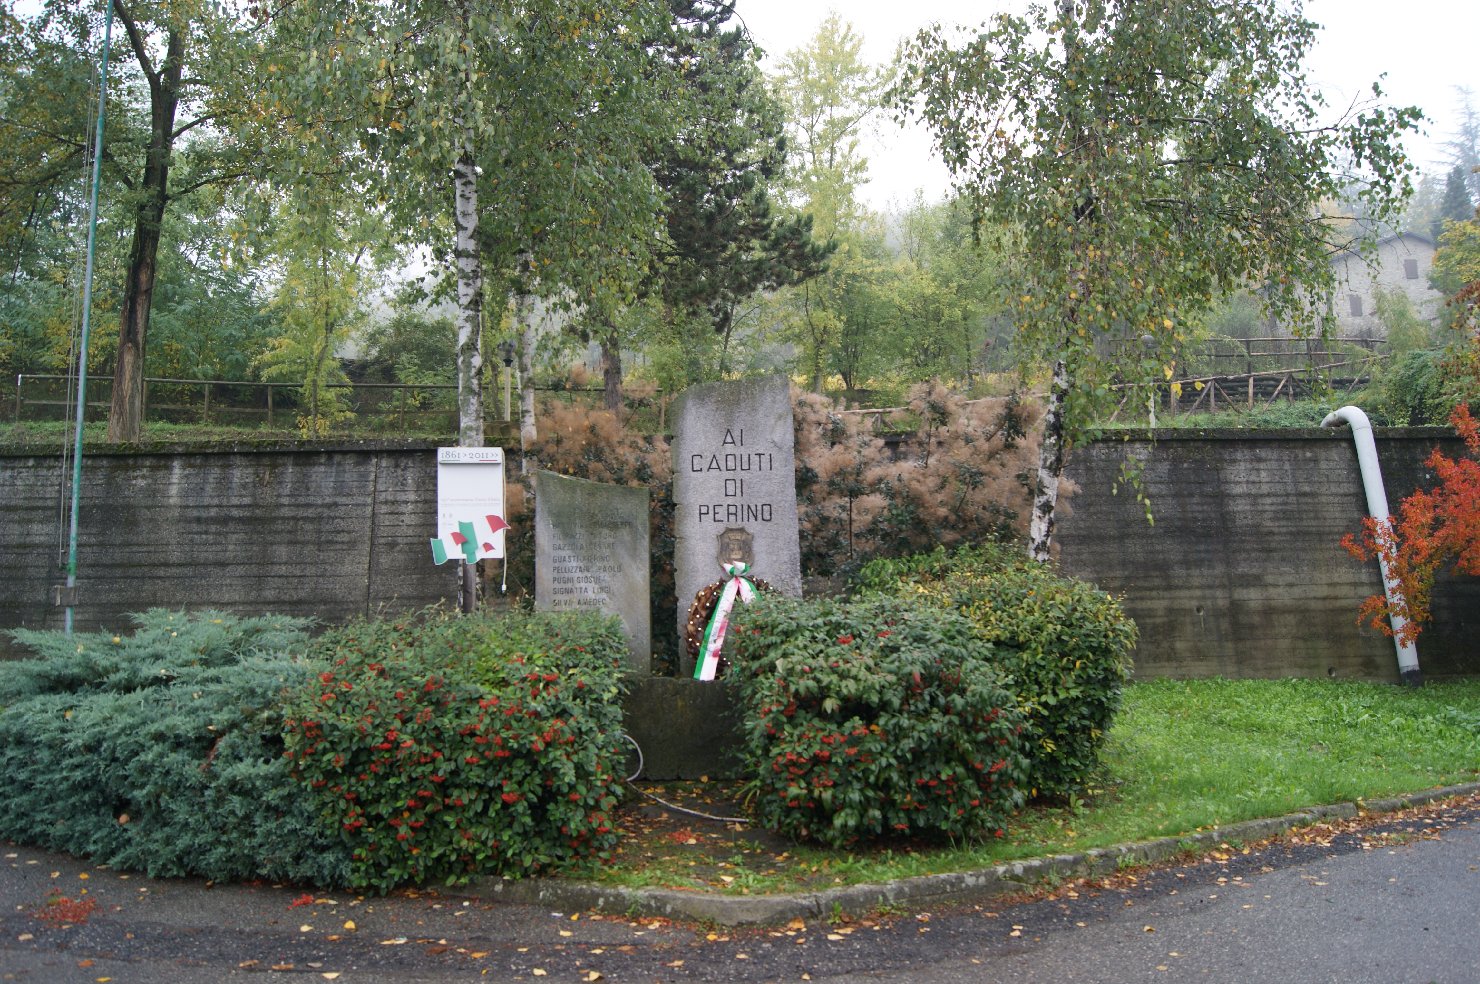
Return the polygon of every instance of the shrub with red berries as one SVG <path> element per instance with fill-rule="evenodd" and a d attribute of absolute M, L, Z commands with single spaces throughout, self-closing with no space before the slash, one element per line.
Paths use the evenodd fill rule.
<path fill-rule="evenodd" d="M 850 604 L 763 596 L 736 613 L 726 650 L 744 707 L 743 750 L 758 820 L 781 834 L 834 846 L 887 837 L 982 838 L 1000 836 L 1008 816 L 1023 800 L 1021 784 L 1026 772 L 1019 734 L 1022 721 L 1013 698 L 989 660 L 990 648 L 963 617 L 939 608 L 896 599 Z"/>
<path fill-rule="evenodd" d="M 286 754 L 326 825 L 338 832 L 351 856 L 351 884 L 386 891 L 402 883 L 461 882 L 482 874 L 526 875 L 608 855 L 616 841 L 610 813 L 618 797 L 621 674 L 625 644 L 617 620 L 600 616 L 546 613 L 493 617 L 428 614 L 399 621 L 362 622 L 331 631 L 319 639 L 317 658 L 326 668 L 289 700 L 285 723 Z"/>

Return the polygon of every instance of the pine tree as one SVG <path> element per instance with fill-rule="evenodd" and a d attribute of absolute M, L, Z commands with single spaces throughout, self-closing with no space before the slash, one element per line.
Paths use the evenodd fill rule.
<path fill-rule="evenodd" d="M 671 309 L 700 315 L 728 347 L 738 303 L 755 292 L 803 282 L 824 270 L 834 246 L 814 240 L 810 216 L 779 214 L 771 195 L 786 166 L 787 152 L 781 108 L 768 92 L 757 64 L 758 50 L 742 25 L 730 25 L 733 5 L 715 0 L 689 0 L 680 15 L 672 56 L 688 92 L 697 100 L 696 114 L 662 149 L 653 173 L 667 197 L 666 240 L 654 287 Z"/>
<path fill-rule="evenodd" d="M 1448 173 L 1438 211 L 1431 228 L 1432 238 L 1437 242 L 1442 234 L 1446 223 L 1450 221 L 1463 222 L 1475 218 L 1475 208 L 1470 195 L 1464 170 L 1461 166 L 1456 165 Z"/>

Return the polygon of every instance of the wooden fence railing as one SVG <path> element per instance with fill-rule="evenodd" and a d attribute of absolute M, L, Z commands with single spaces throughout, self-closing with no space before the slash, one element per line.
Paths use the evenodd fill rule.
<path fill-rule="evenodd" d="M 144 388 L 144 419 L 188 419 L 205 423 L 256 421 L 270 427 L 291 425 L 296 403 L 285 395 L 301 391 L 303 383 L 147 377 Z M 331 384 L 326 388 L 352 392 L 351 409 L 358 414 L 372 414 L 391 422 L 404 433 L 412 422 L 451 420 L 455 430 L 455 413 L 450 404 L 457 385 L 363 382 Z M 64 418 L 75 408 L 75 398 L 70 398 L 69 376 L 28 373 L 15 376 L 11 420 Z M 536 386 L 535 390 L 549 399 L 596 399 L 603 391 L 600 387 Z M 106 416 L 110 403 L 110 380 L 104 378 L 91 391 L 87 406 L 87 420 L 96 420 Z M 666 414 L 667 397 L 660 391 L 650 396 L 627 398 L 628 406 L 656 404 L 660 427 Z M 507 420 L 507 406 L 500 389 L 486 393 L 490 419 Z M 441 396 L 445 404 L 427 406 Z"/>

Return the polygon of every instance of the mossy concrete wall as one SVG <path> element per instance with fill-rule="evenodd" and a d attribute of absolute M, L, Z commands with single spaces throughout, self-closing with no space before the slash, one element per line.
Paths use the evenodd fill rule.
<path fill-rule="evenodd" d="M 1354 621 L 1360 599 L 1381 589 L 1375 564 L 1355 561 L 1338 546 L 1342 534 L 1357 529 L 1366 507 L 1350 435 L 1342 430 L 1298 432 L 1162 432 L 1156 440 L 1107 440 L 1077 450 L 1069 472 L 1079 486 L 1058 533 L 1063 568 L 1120 594 L 1140 628 L 1137 676 L 1302 676 L 1397 680 L 1392 642 Z M 311 615 L 326 623 L 453 600 L 455 573 L 433 563 L 427 541 L 435 529 L 435 449 L 428 444 L 358 442 L 291 446 L 225 445 L 215 448 L 91 449 L 86 453 L 81 505 L 78 628 L 125 629 L 128 613 L 158 606 Z M 49 601 L 66 547 L 58 500 L 64 472 L 57 454 L 0 449 L 0 627 L 60 628 L 63 612 Z M 730 704 L 727 690 L 681 681 L 638 681 L 625 706 L 655 776 L 724 775 L 732 749 L 719 739 Z M 1434 595 L 1435 622 L 1418 641 L 1425 678 L 1480 673 L 1480 578 L 1443 579 Z M 1462 447 L 1443 431 L 1378 431 L 1378 447 L 1391 503 L 1430 479 L 1423 461 L 1437 442 L 1456 455 Z M 1155 522 L 1149 523 L 1132 487 L 1109 491 L 1126 460 L 1138 463 Z M 7 636 L 0 632 L 0 655 L 17 655 Z"/>
<path fill-rule="evenodd" d="M 330 624 L 381 610 L 406 610 L 456 597 L 456 571 L 434 565 L 428 544 L 435 531 L 436 486 L 435 451 L 430 445 L 355 443 L 280 446 L 226 444 L 215 448 L 85 449 L 80 503 L 77 628 L 128 628 L 128 613 L 160 607 L 310 615 Z M 0 451 L 0 627 L 61 628 L 64 611 L 51 605 L 51 585 L 59 582 L 67 531 L 58 507 L 65 474 L 59 455 Z M 11 644 L 0 634 L 0 654 Z"/>
<path fill-rule="evenodd" d="M 1069 470 L 1078 487 L 1057 534 L 1062 568 L 1119 595 L 1141 631 L 1135 666 L 1137 677 L 1323 677 L 1397 681 L 1396 657 L 1391 640 L 1355 621 L 1360 600 L 1382 590 L 1377 564 L 1359 562 L 1338 546 L 1343 534 L 1358 530 L 1367 508 L 1349 429 L 1302 431 L 1161 431 L 1154 441 L 1141 437 L 1096 442 L 1073 453 Z M 1419 663 L 1426 679 L 1480 673 L 1480 579 L 1445 577 L 1433 595 L 1434 622 L 1418 640 Z M 1464 451 L 1451 432 L 1436 428 L 1377 430 L 1376 441 L 1390 506 L 1433 478 L 1423 463 L 1437 444 L 1454 456 Z M 1123 482 L 1115 495 L 1111 491 L 1126 462 L 1139 469 L 1152 520 L 1133 487 Z"/>

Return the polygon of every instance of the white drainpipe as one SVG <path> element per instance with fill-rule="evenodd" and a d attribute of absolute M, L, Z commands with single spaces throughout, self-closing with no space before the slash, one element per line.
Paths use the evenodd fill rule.
<path fill-rule="evenodd" d="M 1327 415 L 1321 423 L 1321 427 L 1333 427 L 1345 422 L 1350 426 L 1358 457 L 1358 462 L 1369 513 L 1379 525 L 1387 523 L 1390 516 L 1370 421 L 1362 410 L 1353 406 L 1345 406 Z M 1408 621 L 1393 610 L 1402 600 L 1401 587 L 1389 570 L 1386 559 L 1379 553 L 1379 563 L 1389 610 L 1401 682 L 1415 686 L 1422 683 L 1416 648 L 1413 643 L 1398 641 Z"/>

